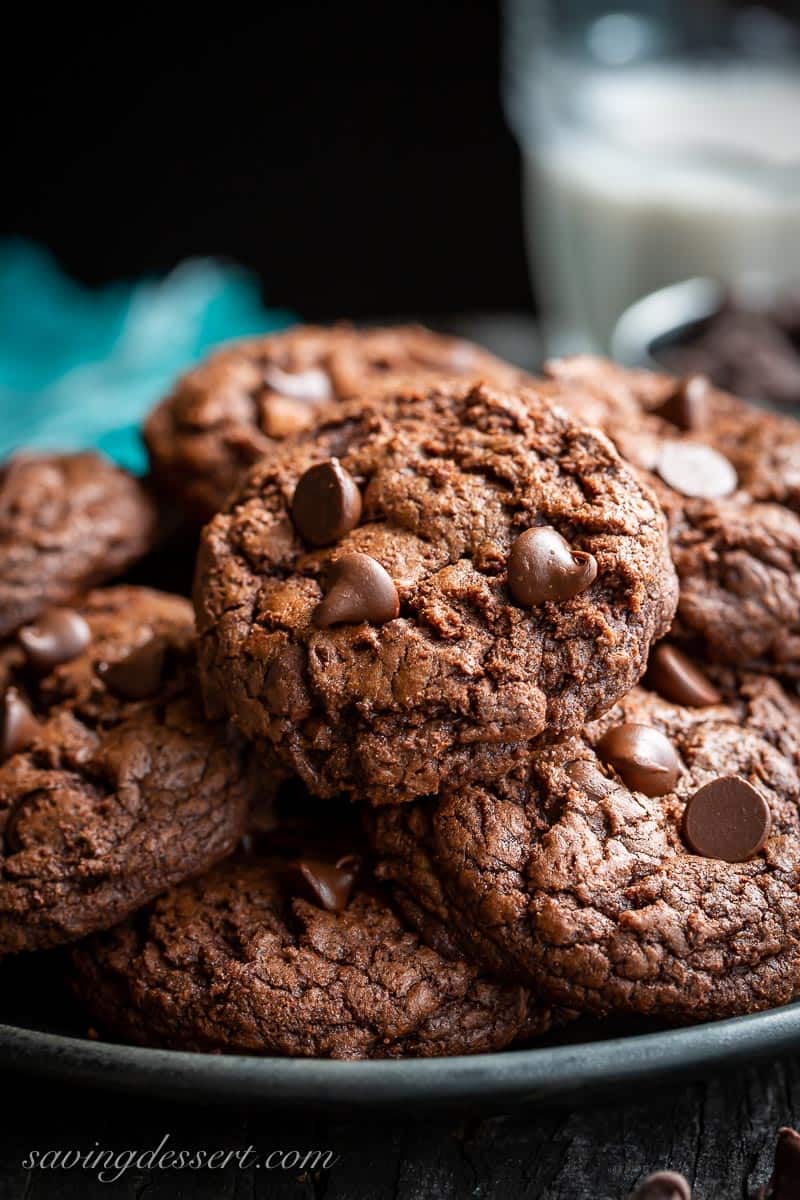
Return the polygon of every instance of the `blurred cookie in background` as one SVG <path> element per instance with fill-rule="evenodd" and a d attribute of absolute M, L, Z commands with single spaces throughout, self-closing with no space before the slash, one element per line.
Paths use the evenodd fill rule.
<path fill-rule="evenodd" d="M 0 637 L 6 636 L 53 605 L 63 604 L 86 589 L 114 579 L 149 551 L 156 538 L 157 520 L 155 505 L 143 484 L 96 453 L 90 451 L 68 454 L 19 453 L 0 467 Z"/>
<path fill-rule="evenodd" d="M 315 424 L 318 414 L 327 404 L 353 396 L 376 385 L 382 387 L 402 379 L 429 380 L 445 376 L 466 376 L 511 387 L 523 373 L 469 341 L 432 332 L 418 325 L 358 330 L 343 324 L 332 327 L 299 326 L 280 334 L 234 342 L 213 354 L 178 380 L 171 394 L 150 413 L 143 430 L 154 478 L 162 492 L 175 498 L 187 516 L 202 524 L 220 510 L 244 471 L 276 443 Z"/>

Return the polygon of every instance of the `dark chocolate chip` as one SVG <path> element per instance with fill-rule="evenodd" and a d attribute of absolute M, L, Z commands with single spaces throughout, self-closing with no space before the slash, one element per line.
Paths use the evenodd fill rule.
<path fill-rule="evenodd" d="M 612 766 L 628 787 L 651 797 L 664 795 L 674 788 L 680 773 L 680 763 L 672 743 L 659 731 L 649 726 L 636 723 L 624 723 L 607 730 L 596 746 L 597 753 L 603 762 Z"/>
<path fill-rule="evenodd" d="M 729 460 L 712 448 L 701 443 L 685 441 L 666 441 L 661 448 L 656 466 L 658 473 L 666 484 L 686 497 L 711 499 L 724 497 L 734 493 L 739 483 L 736 472 Z"/>
<path fill-rule="evenodd" d="M 673 393 L 655 410 L 655 414 L 684 431 L 695 432 L 703 430 L 709 424 L 709 404 L 710 382 L 706 376 L 701 374 L 692 374 L 680 382 Z"/>
<path fill-rule="evenodd" d="M 301 477 L 295 489 L 291 507 L 292 519 L 299 533 L 314 546 L 323 546 L 336 542 L 356 526 L 361 516 L 362 502 L 360 491 L 354 479 L 335 457 L 308 469 Z"/>
<path fill-rule="evenodd" d="M 508 586 L 515 600 L 526 606 L 538 605 L 546 601 L 568 600 L 586 590 L 594 581 L 597 575 L 597 562 L 590 553 L 573 550 L 558 531 L 548 525 L 527 530 L 516 539 L 511 548 L 508 563 Z"/>
<path fill-rule="evenodd" d="M 298 372 L 287 372 L 272 363 L 264 368 L 264 379 L 269 388 L 286 397 L 313 404 L 320 404 L 333 399 L 333 390 L 330 378 L 324 370 L 314 367 Z"/>
<path fill-rule="evenodd" d="M 699 789 L 688 801 L 684 815 L 684 833 L 691 850 L 700 855 L 733 863 L 747 861 L 763 849 L 771 830 L 771 816 L 768 804 L 758 791 L 745 780 L 737 776 L 724 776 L 710 782 Z"/>
<path fill-rule="evenodd" d="M 673 703 L 693 707 L 705 707 L 720 703 L 721 696 L 702 671 L 693 664 L 687 656 L 674 646 L 667 644 L 661 644 L 655 648 L 651 654 L 644 683 L 665 699 Z"/>
<path fill-rule="evenodd" d="M 163 680 L 168 646 L 167 639 L 161 636 L 154 636 L 142 645 L 129 653 L 124 659 L 112 664 L 101 664 L 99 672 L 109 690 L 121 698 L 135 700 L 142 699 L 154 695 L 159 689 Z"/>
<path fill-rule="evenodd" d="M 800 1200 L 800 1134 L 793 1129 L 785 1127 L 780 1129 L 775 1154 L 774 1170 L 764 1196 L 769 1200 Z"/>
<path fill-rule="evenodd" d="M 392 620 L 399 615 L 399 597 L 392 579 L 381 565 L 367 554 L 352 552 L 341 556 L 330 563 L 325 596 L 313 613 L 313 622 L 322 629 L 340 623 L 355 624 L 365 621 L 378 625 Z"/>
<path fill-rule="evenodd" d="M 18 640 L 25 652 L 30 665 L 39 673 L 45 673 L 64 662 L 70 661 L 82 653 L 90 644 L 91 634 L 88 624 L 80 614 L 69 608 L 52 608 L 35 622 L 19 631 Z"/>
<path fill-rule="evenodd" d="M 21 697 L 15 688 L 8 688 L 3 696 L 0 726 L 0 759 L 4 760 L 23 749 L 33 741 L 39 730 L 40 726 L 27 704 Z"/>
<path fill-rule="evenodd" d="M 290 865 L 290 872 L 296 884 L 304 894 L 316 904 L 330 912 L 338 912 L 346 909 L 355 882 L 361 867 L 361 859 L 355 855 L 346 855 L 332 864 L 316 859 L 306 858 L 298 859 Z"/>
<path fill-rule="evenodd" d="M 637 1187 L 632 1196 L 631 1200 L 691 1200 L 691 1188 L 686 1178 L 680 1173 L 669 1171 L 659 1171 L 649 1176 Z"/>

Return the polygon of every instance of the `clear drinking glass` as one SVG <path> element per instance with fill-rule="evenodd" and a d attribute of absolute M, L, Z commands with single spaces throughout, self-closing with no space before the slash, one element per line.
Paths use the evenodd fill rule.
<path fill-rule="evenodd" d="M 761 274 L 779 286 L 800 280 L 800 20 L 795 2 L 781 10 L 714 0 L 632 0 L 617 7 L 591 0 L 505 0 L 504 81 L 506 112 L 520 144 L 524 166 L 523 200 L 529 256 L 549 353 L 607 348 L 615 320 L 629 304 L 652 289 L 695 275 L 707 275 L 732 285 Z"/>

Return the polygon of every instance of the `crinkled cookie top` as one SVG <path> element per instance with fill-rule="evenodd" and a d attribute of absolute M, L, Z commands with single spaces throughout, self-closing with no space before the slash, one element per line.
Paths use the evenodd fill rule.
<path fill-rule="evenodd" d="M 700 376 L 682 380 L 645 371 L 630 371 L 599 359 L 586 356 L 551 363 L 541 390 L 578 418 L 600 426 L 611 438 L 624 458 L 640 469 L 668 516 L 672 554 L 680 582 L 677 634 L 698 640 L 706 656 L 717 661 L 794 677 L 800 676 L 800 422 L 760 409 L 714 388 Z"/>
<path fill-rule="evenodd" d="M 87 588 L 114 578 L 149 550 L 156 534 L 156 515 L 152 500 L 139 482 L 97 454 L 86 452 L 71 454 L 27 454 L 14 457 L 0 468 L 0 637 L 5 636 L 52 605 L 64 603 Z"/>
<path fill-rule="evenodd" d="M 540 994 L 583 1011 L 635 1013 L 688 1022 L 739 1015 L 787 1002 L 800 994 L 800 704 L 767 676 L 716 674 L 721 696 L 694 697 L 693 706 L 669 702 L 639 687 L 581 736 L 533 754 L 526 768 L 489 787 L 453 789 L 438 800 L 378 812 L 371 823 L 381 876 L 391 881 L 401 907 L 432 944 L 451 951 L 457 946 L 491 971 L 540 989 Z"/>
<path fill-rule="evenodd" d="M 314 425 L 327 404 L 400 379 L 434 379 L 444 375 L 467 376 L 513 387 L 522 373 L 468 341 L 437 334 L 416 325 L 360 330 L 344 325 L 331 327 L 300 326 L 278 334 L 240 341 L 218 351 L 180 379 L 171 394 L 154 409 L 143 428 L 153 472 L 160 485 L 177 499 L 188 515 L 204 522 L 220 509 L 244 471 L 275 443 Z"/>
<path fill-rule="evenodd" d="M 211 711 L 227 711 L 248 737 L 267 740 L 318 796 L 344 791 L 376 803 L 396 802 L 439 789 L 446 781 L 498 778 L 510 768 L 533 739 L 556 740 L 609 707 L 641 677 L 651 642 L 667 630 L 674 612 L 676 583 L 666 544 L 664 519 L 653 498 L 603 436 L 577 423 L 536 396 L 465 383 L 408 389 L 339 406 L 316 430 L 262 459 L 227 507 L 204 529 L 195 583 L 201 677 Z"/>
<path fill-rule="evenodd" d="M 183 599 L 141 588 L 119 587 L 91 592 L 77 608 L 48 610 L 35 625 L 24 627 L 6 670 L 0 715 L 2 758 L 0 773 L 0 953 L 58 945 L 113 924 L 167 887 L 230 853 L 243 832 L 252 787 L 248 753 L 221 723 L 206 720 L 194 681 L 192 607 Z"/>
<path fill-rule="evenodd" d="M 131 1041 L 200 1050 L 349 1059 L 445 1055 L 500 1050 L 518 1038 L 547 1030 L 555 1015 L 545 1006 L 535 1005 L 524 988 L 492 982 L 462 960 L 448 960 L 427 947 L 402 924 L 382 894 L 373 889 L 361 890 L 336 910 L 298 894 L 282 860 L 264 858 L 230 859 L 206 875 L 170 891 L 137 917 L 80 945 L 74 953 L 78 992 L 96 1022 Z"/>

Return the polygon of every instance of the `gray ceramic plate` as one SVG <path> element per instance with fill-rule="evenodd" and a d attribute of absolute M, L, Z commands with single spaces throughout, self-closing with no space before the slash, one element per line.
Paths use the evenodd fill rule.
<path fill-rule="evenodd" d="M 500 1110 L 520 1103 L 583 1103 L 601 1094 L 630 1096 L 682 1078 L 704 1076 L 760 1059 L 796 1052 L 800 1047 L 800 1003 L 766 1013 L 690 1028 L 539 1047 L 471 1057 L 380 1062 L 340 1062 L 194 1054 L 129 1047 L 15 1025 L 0 1024 L 0 1069 L 59 1081 L 183 1101 L 244 1102 L 320 1111 L 336 1106 L 359 1109 L 480 1106 Z"/>
<path fill-rule="evenodd" d="M 613 1026 L 578 1022 L 527 1048 L 495 1054 L 445 1059 L 353 1062 L 246 1057 L 153 1050 L 87 1039 L 85 1016 L 73 1005 L 64 982 L 68 974 L 65 950 L 42 954 L 13 956 L 0 963 L 0 1071 L 163 1099 L 203 1102 L 242 1102 L 318 1111 L 344 1106 L 369 1112 L 396 1107 L 412 1112 L 433 1107 L 464 1108 L 501 1111 L 521 1103 L 584 1103 L 600 1095 L 629 1097 L 682 1078 L 712 1074 L 756 1060 L 800 1052 L 800 1002 L 761 1014 L 684 1029 L 663 1029 L 626 1018 Z"/>

